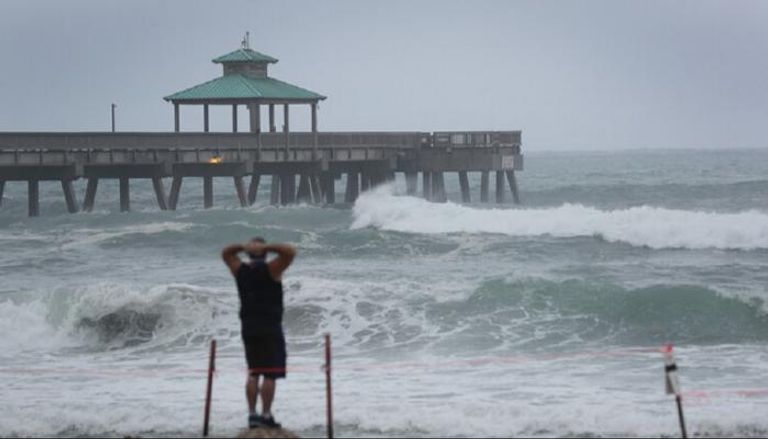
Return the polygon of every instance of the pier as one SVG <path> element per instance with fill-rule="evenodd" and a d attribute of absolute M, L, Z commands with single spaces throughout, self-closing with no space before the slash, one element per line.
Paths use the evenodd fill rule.
<path fill-rule="evenodd" d="M 479 202 L 490 202 L 490 177 L 495 177 L 495 203 L 505 203 L 509 192 L 513 203 L 520 203 L 516 172 L 523 170 L 521 131 L 386 132 L 322 132 L 318 130 L 317 105 L 325 96 L 270 77 L 266 68 L 278 60 L 255 51 L 244 40 L 242 48 L 212 60 L 223 67 L 223 76 L 165 97 L 174 107 L 174 132 L 0 132 L 0 209 L 7 182 L 21 182 L 27 185 L 29 216 L 39 216 L 39 184 L 44 181 L 59 181 L 68 212 L 91 211 L 96 204 L 99 182 L 105 179 L 119 180 L 120 211 L 130 211 L 130 181 L 151 178 L 159 210 L 176 210 L 185 179 L 203 178 L 202 204 L 207 209 L 214 205 L 213 178 L 230 178 L 241 207 L 255 204 L 266 179 L 270 181 L 268 199 L 271 204 L 313 203 L 318 204 L 354 203 L 360 193 L 394 179 L 397 173 L 404 174 L 408 195 L 420 195 L 433 202 L 447 202 L 446 173 L 458 173 L 462 203 L 473 200 L 469 172 L 480 173 Z M 232 109 L 232 132 L 210 132 L 209 108 L 213 105 L 225 105 Z M 203 125 L 201 132 L 180 132 L 180 109 L 181 105 L 202 107 Z M 311 132 L 290 131 L 290 108 L 298 105 L 309 107 Z M 248 131 L 238 131 L 238 108 L 248 110 Z M 79 178 L 88 181 L 81 203 L 72 183 Z M 275 108 L 281 106 L 282 130 L 278 133 Z M 336 187 L 339 181 L 344 181 L 344 188 Z M 262 120 L 266 120 L 266 131 L 262 130 Z"/>

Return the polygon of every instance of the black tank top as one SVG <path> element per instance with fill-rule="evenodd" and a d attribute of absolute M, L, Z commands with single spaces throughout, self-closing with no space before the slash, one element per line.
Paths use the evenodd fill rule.
<path fill-rule="evenodd" d="M 283 290 L 282 283 L 273 279 L 265 262 L 255 262 L 251 263 L 243 263 L 237 273 L 236 280 L 241 305 L 239 314 L 241 321 L 241 332 L 242 336 L 276 333 L 282 333 L 283 299 Z"/>

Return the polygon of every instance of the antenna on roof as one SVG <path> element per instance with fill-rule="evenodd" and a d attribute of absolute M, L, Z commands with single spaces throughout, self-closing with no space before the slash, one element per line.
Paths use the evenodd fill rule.
<path fill-rule="evenodd" d="M 243 49 L 250 49 L 250 40 L 249 33 L 250 32 L 246 31 L 245 36 L 241 42 L 241 45 Z"/>

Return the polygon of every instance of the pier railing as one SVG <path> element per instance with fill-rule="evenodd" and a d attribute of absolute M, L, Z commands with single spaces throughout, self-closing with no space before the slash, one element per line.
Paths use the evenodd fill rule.
<path fill-rule="evenodd" d="M 121 149 L 172 149 L 217 148 L 227 149 L 250 148 L 284 148 L 286 144 L 286 134 L 281 132 L 266 132 L 259 135 L 252 133 L 172 133 L 132 132 L 114 133 L 92 132 L 0 132 L 0 150 L 32 150 Z M 317 147 L 322 148 L 385 148 L 414 149 L 424 147 L 519 147 L 521 143 L 521 131 L 456 131 L 451 132 L 322 132 L 317 134 Z M 309 132 L 292 132 L 287 134 L 289 147 L 302 148 L 312 148 L 314 144 L 314 135 Z"/>

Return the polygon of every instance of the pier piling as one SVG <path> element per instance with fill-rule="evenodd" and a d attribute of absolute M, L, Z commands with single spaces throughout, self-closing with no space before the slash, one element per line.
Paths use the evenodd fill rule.
<path fill-rule="evenodd" d="M 515 172 L 510 170 L 511 171 L 506 171 L 507 179 L 509 184 L 513 199 L 514 204 L 520 204 L 520 200 L 519 196 L 517 183 L 516 181 Z"/>
<path fill-rule="evenodd" d="M 272 175 L 271 179 L 270 196 L 270 205 L 278 205 L 280 201 L 280 185 L 281 187 L 280 178 L 278 175 Z"/>
<path fill-rule="evenodd" d="M 312 195 L 310 185 L 310 177 L 305 174 L 301 174 L 299 181 L 299 186 L 297 196 L 297 201 L 300 203 L 312 203 Z"/>
<path fill-rule="evenodd" d="M 414 172 L 405 172 L 406 186 L 406 194 L 410 196 L 416 195 L 417 190 L 418 178 L 418 174 Z"/>
<path fill-rule="evenodd" d="M 245 189 L 243 178 L 242 176 L 234 176 L 233 178 L 237 196 L 241 207 L 245 207 L 249 206 L 248 195 Z"/>
<path fill-rule="evenodd" d="M 459 178 L 462 200 L 463 203 L 471 203 L 470 189 L 467 172 L 465 171 L 461 171 L 457 174 L 459 174 Z"/>
<path fill-rule="evenodd" d="M 62 179 L 61 184 L 67 206 L 68 212 L 70 213 L 74 213 L 78 212 L 78 206 L 72 180 L 70 179 Z"/>
<path fill-rule="evenodd" d="M 171 191 L 169 199 L 169 206 L 170 210 L 176 210 L 178 202 L 183 179 L 182 175 L 174 175 L 172 182 Z"/>
<path fill-rule="evenodd" d="M 213 205 L 213 177 L 209 176 L 204 176 L 203 179 L 204 208 L 207 209 L 211 208 Z"/>
<path fill-rule="evenodd" d="M 164 185 L 161 177 L 157 176 L 152 177 L 152 182 L 159 209 L 163 210 L 168 210 L 168 203 Z"/>
<path fill-rule="evenodd" d="M 295 200 L 296 194 L 295 174 L 281 174 L 280 177 L 280 200 L 282 205 L 292 204 Z"/>
<path fill-rule="evenodd" d="M 93 209 L 95 201 L 95 197 L 98 186 L 98 178 L 93 177 L 88 179 L 83 207 L 83 211 L 87 212 L 91 212 Z"/>
<path fill-rule="evenodd" d="M 120 208 L 121 212 L 126 212 L 130 211 L 130 194 L 129 177 L 119 177 L 119 188 Z"/>
<path fill-rule="evenodd" d="M 345 198 L 345 203 L 354 203 L 359 195 L 359 178 L 357 172 L 349 172 L 347 175 L 346 187 Z"/>
<path fill-rule="evenodd" d="M 32 180 L 28 180 L 28 215 L 31 217 L 35 217 L 39 216 L 39 180 L 35 179 L 30 179 Z"/>
<path fill-rule="evenodd" d="M 312 202 L 316 204 L 323 204 L 323 191 L 319 175 L 314 174 L 309 177 L 310 185 L 310 191 L 312 195 L 313 200 Z"/>
<path fill-rule="evenodd" d="M 335 176 L 330 173 L 324 173 L 321 177 L 321 184 L 323 184 L 323 190 L 325 203 L 330 205 L 335 204 Z"/>
<path fill-rule="evenodd" d="M 504 203 L 505 199 L 505 178 L 504 171 L 496 171 L 496 203 Z"/>
<path fill-rule="evenodd" d="M 253 205 L 257 198 L 258 190 L 260 182 L 260 174 L 253 174 L 250 181 L 248 192 L 248 205 Z"/>
<path fill-rule="evenodd" d="M 2 207 L 3 201 L 3 195 L 5 186 L 5 182 L 4 180 L 0 180 L 0 207 Z"/>
<path fill-rule="evenodd" d="M 433 201 L 443 203 L 447 201 L 447 196 L 445 188 L 444 177 L 444 172 L 432 172 L 432 187 Z"/>
<path fill-rule="evenodd" d="M 423 188 L 423 198 L 428 201 L 430 201 L 433 199 L 432 178 L 431 173 L 427 171 L 422 171 L 422 180 L 423 180 L 422 184 Z"/>
<path fill-rule="evenodd" d="M 481 171 L 481 185 L 480 192 L 481 190 L 480 199 L 481 202 L 486 203 L 489 201 L 489 171 Z"/>

